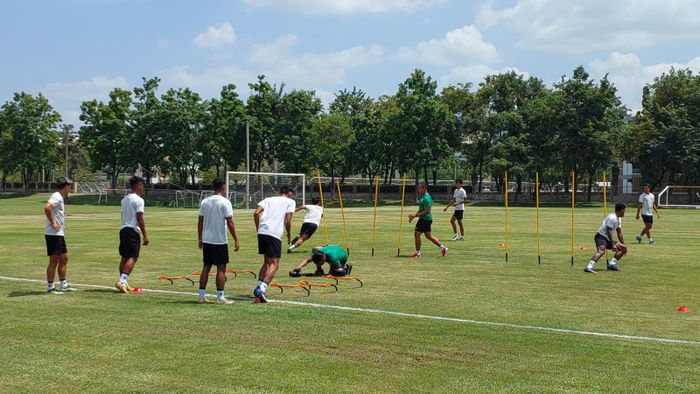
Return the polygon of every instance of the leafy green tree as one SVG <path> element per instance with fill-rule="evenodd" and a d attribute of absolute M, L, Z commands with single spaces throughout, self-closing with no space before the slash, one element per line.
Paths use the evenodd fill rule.
<path fill-rule="evenodd" d="M 645 87 L 643 94 L 642 111 L 635 116 L 632 126 L 635 144 L 638 148 L 637 160 L 643 175 L 651 183 L 652 189 L 661 183 L 690 185 L 700 183 L 700 115 L 697 110 L 700 106 L 700 74 L 695 74 L 689 69 L 676 70 L 672 68 L 669 72 L 664 74 Z"/>
<path fill-rule="evenodd" d="M 223 87 L 219 99 L 210 100 L 208 107 L 209 117 L 204 132 L 204 137 L 201 148 L 203 152 L 203 167 L 216 167 L 216 177 L 223 176 L 220 171 L 224 165 L 235 169 L 244 161 L 246 152 L 246 140 L 245 133 L 246 113 L 244 105 L 237 92 L 235 84 L 230 84 Z"/>
<path fill-rule="evenodd" d="M 13 100 L 7 102 L 2 106 L 0 148 L 3 154 L 2 165 L 4 183 L 8 174 L 20 170 L 25 192 L 32 177 L 42 169 L 51 169 L 55 163 L 58 144 L 58 125 L 62 118 L 53 108 L 45 97 L 41 94 L 34 96 L 24 92 L 14 94 Z"/>
<path fill-rule="evenodd" d="M 128 167 L 131 154 L 128 149 L 132 146 L 132 130 L 130 125 L 132 97 L 131 91 L 117 88 L 110 92 L 107 104 L 96 100 L 82 102 L 80 120 L 85 123 L 80 129 L 80 138 L 90 158 L 91 167 L 95 171 L 104 171 L 109 174 L 113 188 L 117 188 L 117 178 L 119 173 Z"/>
<path fill-rule="evenodd" d="M 320 99 L 316 96 L 314 91 L 295 90 L 283 96 L 279 103 L 277 121 L 273 130 L 272 139 L 272 152 L 285 170 L 297 173 L 307 173 L 311 168 L 308 152 L 314 141 L 310 138 L 312 125 L 323 109 Z"/>
<path fill-rule="evenodd" d="M 369 132 L 372 138 L 373 142 L 379 140 L 378 130 L 376 128 L 375 110 L 373 100 L 361 90 L 354 87 L 352 91 L 344 89 L 335 94 L 335 99 L 329 106 L 329 114 L 343 114 L 347 117 L 354 136 Z M 346 155 L 345 159 L 341 165 L 341 182 L 344 182 L 345 177 L 357 169 L 363 171 L 361 167 L 358 163 L 369 155 L 363 154 L 357 145 L 357 141 L 353 137 L 353 143 Z M 375 155 L 379 153 L 378 151 L 370 151 L 370 154 Z"/>
<path fill-rule="evenodd" d="M 163 164 L 164 154 L 163 150 L 165 130 L 162 117 L 161 104 L 157 91 L 161 81 L 158 77 L 149 79 L 143 78 L 143 85 L 133 89 L 134 95 L 133 107 L 130 117 L 130 124 L 133 131 L 129 134 L 128 153 L 125 158 L 125 166 L 136 166 L 138 162 L 149 172 Z M 146 180 L 149 184 L 152 176 L 146 176 Z"/>
<path fill-rule="evenodd" d="M 311 158 L 311 164 L 325 173 L 331 175 L 331 183 L 335 185 L 335 178 L 338 169 L 346 167 L 346 163 L 350 161 L 351 149 L 355 142 L 355 133 L 351 126 L 349 116 L 343 112 L 335 112 L 327 115 L 323 114 L 316 119 L 311 129 L 309 150 Z"/>
<path fill-rule="evenodd" d="M 284 83 L 278 89 L 267 82 L 264 75 L 259 75 L 256 83 L 248 84 L 251 92 L 247 100 L 246 111 L 250 125 L 250 141 L 251 171 L 261 171 L 267 160 L 271 158 L 271 153 L 278 148 L 272 146 L 272 134 L 277 125 L 279 114 L 279 108 L 284 88 Z"/>

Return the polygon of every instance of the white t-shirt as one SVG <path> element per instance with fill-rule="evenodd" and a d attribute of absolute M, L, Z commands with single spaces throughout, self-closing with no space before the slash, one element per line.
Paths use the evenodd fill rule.
<path fill-rule="evenodd" d="M 128 193 L 121 201 L 122 229 L 127 227 L 132 228 L 141 234 L 141 231 L 135 214 L 144 212 L 145 201 L 135 193 Z"/>
<path fill-rule="evenodd" d="M 611 228 L 614 233 L 617 228 L 621 228 L 621 218 L 617 217 L 614 213 L 610 213 L 604 220 L 599 228 L 598 233 L 608 239 L 607 232 L 607 227 Z M 609 241 L 613 241 L 610 238 Z"/>
<path fill-rule="evenodd" d="M 306 205 L 305 207 L 307 212 L 304 219 L 304 223 L 312 223 L 318 226 L 320 224 L 323 213 L 323 208 L 318 205 Z"/>
<path fill-rule="evenodd" d="M 232 217 L 233 213 L 233 209 L 230 201 L 220 195 L 216 194 L 203 199 L 200 205 L 199 216 L 203 218 L 203 225 L 202 240 L 204 243 L 216 245 L 223 245 L 228 243 L 226 232 L 227 227 L 225 218 Z"/>
<path fill-rule="evenodd" d="M 271 236 L 281 240 L 281 238 L 284 233 L 284 220 L 287 213 L 295 213 L 296 204 L 295 201 L 285 196 L 276 196 L 267 198 L 259 202 L 258 206 L 263 208 L 264 210 L 260 219 L 258 230 L 258 234 Z"/>
<path fill-rule="evenodd" d="M 58 192 L 54 192 L 48 199 L 48 203 L 52 206 L 51 210 L 55 221 L 59 224 L 60 228 L 58 231 L 55 231 L 47 217 L 45 220 L 45 234 L 53 236 L 64 236 L 65 225 L 64 224 L 64 200 L 62 195 Z"/>
<path fill-rule="evenodd" d="M 642 205 L 641 215 L 648 216 L 652 216 L 653 214 L 652 210 L 654 205 L 655 198 L 653 193 L 642 193 L 639 198 L 639 201 Z"/>
<path fill-rule="evenodd" d="M 454 190 L 453 197 L 455 200 L 455 210 L 462 211 L 464 210 L 464 203 L 466 199 L 467 195 L 466 191 L 462 188 L 459 188 Z"/>

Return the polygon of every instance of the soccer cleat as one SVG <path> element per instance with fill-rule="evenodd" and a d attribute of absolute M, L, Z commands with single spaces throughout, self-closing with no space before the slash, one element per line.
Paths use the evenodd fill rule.
<path fill-rule="evenodd" d="M 422 255 L 418 253 L 414 253 L 409 257 L 412 258 L 420 258 L 421 256 Z"/>
<path fill-rule="evenodd" d="M 441 251 L 443 257 L 445 257 L 447 255 L 448 249 L 447 247 L 443 247 Z"/>
<path fill-rule="evenodd" d="M 642 237 L 640 236 L 636 236 L 636 239 L 639 244 L 643 243 L 642 242 Z"/>
<path fill-rule="evenodd" d="M 621 271 L 621 269 L 616 265 L 610 265 L 610 263 L 607 267 L 607 270 L 614 271 Z"/>
<path fill-rule="evenodd" d="M 456 241 L 460 238 L 456 235 L 454 235 L 452 239 L 454 241 Z"/>
<path fill-rule="evenodd" d="M 463 236 L 461 236 L 460 239 L 460 241 L 465 241 L 465 237 Z"/>
<path fill-rule="evenodd" d="M 655 241 L 651 240 L 649 241 L 649 245 L 654 245 L 657 243 Z"/>
<path fill-rule="evenodd" d="M 292 253 L 292 249 L 290 248 L 288 248 L 287 251 L 288 254 Z"/>
<path fill-rule="evenodd" d="M 205 298 L 207 297 L 199 297 L 198 302 L 198 304 L 207 304 L 208 302 L 209 301 Z"/>
<path fill-rule="evenodd" d="M 254 302 L 255 304 L 262 303 L 268 303 L 268 301 L 265 295 L 259 287 L 255 287 L 257 288 L 254 291 L 254 295 L 255 297 Z"/>
<path fill-rule="evenodd" d="M 134 290 L 134 288 L 130 287 L 128 283 L 125 284 L 126 289 L 130 292 L 133 292 Z"/>
<path fill-rule="evenodd" d="M 58 289 L 56 288 L 54 288 L 47 291 L 47 294 L 58 295 L 63 295 L 64 293 Z"/>
<path fill-rule="evenodd" d="M 62 292 L 70 292 L 77 291 L 77 289 L 72 287 L 69 285 L 65 287 L 61 287 L 60 290 Z"/>
<path fill-rule="evenodd" d="M 302 276 L 301 271 L 296 270 L 292 270 L 289 272 L 289 276 L 292 277 L 300 277 Z"/>
<path fill-rule="evenodd" d="M 117 282 L 115 285 L 115 287 L 120 293 L 127 294 L 129 291 L 128 285 Z"/>
<path fill-rule="evenodd" d="M 297 236 L 296 236 L 291 240 L 291 244 L 293 245 L 296 244 L 296 243 L 300 237 L 298 234 Z"/>
<path fill-rule="evenodd" d="M 598 273 L 592 268 L 584 268 L 584 272 L 586 273 L 590 273 L 594 274 Z"/>
<path fill-rule="evenodd" d="M 229 305 L 233 304 L 235 302 L 232 300 L 230 300 L 224 297 L 220 298 L 217 298 L 217 302 L 218 304 Z"/>

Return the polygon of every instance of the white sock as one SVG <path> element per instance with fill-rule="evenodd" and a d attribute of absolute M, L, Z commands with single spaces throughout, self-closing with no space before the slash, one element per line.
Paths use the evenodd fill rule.
<path fill-rule="evenodd" d="M 617 259 L 613 257 L 610 261 L 609 264 L 610 265 L 614 265 L 616 264 L 618 260 Z"/>
<path fill-rule="evenodd" d="M 421 251 L 419 250 L 417 250 L 415 251 L 416 255 L 420 255 L 421 253 Z"/>
<path fill-rule="evenodd" d="M 128 282 L 128 274 L 122 273 L 120 276 L 119 283 L 123 285 L 126 285 Z"/>
<path fill-rule="evenodd" d="M 224 290 L 217 290 L 216 293 L 217 299 L 220 300 L 224 299 Z"/>
<path fill-rule="evenodd" d="M 454 237 L 458 237 L 458 233 L 454 233 Z"/>
<path fill-rule="evenodd" d="M 48 282 L 48 289 L 49 291 L 55 289 L 55 287 L 54 282 Z"/>
<path fill-rule="evenodd" d="M 67 288 L 68 286 L 67 280 L 61 280 L 60 282 L 61 288 Z"/>
<path fill-rule="evenodd" d="M 595 261 L 594 260 L 590 260 L 588 264 L 587 269 L 592 269 L 595 263 Z"/>
<path fill-rule="evenodd" d="M 442 251 L 443 248 L 444 250 L 445 248 L 444 244 L 440 244 L 439 247 Z"/>
<path fill-rule="evenodd" d="M 263 294 L 266 293 L 267 287 L 268 289 L 268 284 L 261 280 L 258 280 L 257 285 L 258 288 L 260 288 Z"/>
<path fill-rule="evenodd" d="M 287 249 L 292 250 L 296 248 L 296 245 L 294 244 L 292 245 Z"/>
<path fill-rule="evenodd" d="M 206 289 L 201 289 L 200 287 L 199 292 L 199 297 L 202 298 L 206 298 Z"/>
<path fill-rule="evenodd" d="M 649 237 L 649 240 L 650 242 L 654 240 L 653 239 L 652 237 Z"/>

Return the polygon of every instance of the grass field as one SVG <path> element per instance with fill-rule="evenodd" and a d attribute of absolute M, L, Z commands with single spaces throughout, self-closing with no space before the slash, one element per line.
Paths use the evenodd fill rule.
<path fill-rule="evenodd" d="M 465 216 L 468 242 L 448 242 L 449 257 L 441 258 L 437 247 L 425 245 L 422 260 L 396 258 L 399 206 L 379 209 L 376 257 L 370 257 L 372 209 L 354 208 L 346 211 L 350 229 L 351 260 L 365 287 L 341 282 L 338 293 L 330 289 L 314 289 L 309 297 L 292 288 L 281 295 L 270 289 L 271 298 L 282 302 L 254 306 L 249 298 L 255 283 L 252 277 L 229 278 L 226 295 L 237 298 L 235 305 L 196 305 L 196 288 L 179 281 L 173 287 L 156 276 L 186 274 L 202 268 L 196 242 L 196 210 L 147 207 L 146 220 L 152 244 L 146 247 L 130 279 L 130 285 L 188 294 L 148 293 L 121 295 L 110 288 L 117 280 L 119 208 L 71 204 L 68 197 L 66 238 L 70 251 L 69 280 L 81 290 L 62 296 L 46 296 L 44 284 L 0 279 L 0 337 L 0 392 L 43 392 L 59 390 L 90 392 L 142 391 L 223 392 L 595 392 L 700 392 L 700 211 L 665 211 L 655 225 L 656 246 L 638 245 L 633 239 L 641 227 L 631 208 L 622 224 L 631 253 L 621 261 L 622 273 L 606 272 L 602 261 L 598 276 L 581 272 L 592 252 L 592 237 L 602 218 L 602 208 L 581 208 L 576 211 L 576 262 L 572 269 L 569 256 L 569 209 L 553 208 L 542 209 L 542 265 L 536 264 L 534 208 L 511 208 L 510 262 L 506 263 L 499 242 L 503 241 L 503 209 L 496 207 L 468 207 Z M 46 264 L 42 207 L 46 194 L 0 200 L 0 275 L 44 281 Z M 258 269 L 260 264 L 250 210 L 234 213 L 242 250 L 232 255 L 232 268 Z M 286 274 L 312 246 L 310 242 L 291 255 L 283 255 L 277 282 L 294 283 Z M 436 206 L 433 232 L 444 241 L 450 239 L 449 215 Z M 344 243 L 339 210 L 329 210 L 327 216 L 331 242 Z M 404 257 L 413 251 L 411 226 L 406 225 L 401 250 Z M 641 337 L 629 338 L 554 331 L 550 328 Z M 301 304 L 309 303 L 362 309 L 335 309 Z M 690 313 L 677 313 L 679 305 L 688 305 Z M 654 338 L 682 340 L 686 343 L 660 342 Z M 322 229 L 312 241 L 323 242 Z M 293 226 L 296 232 L 302 221 L 298 216 Z M 512 326 L 494 326 L 487 323 L 508 323 Z M 381 311 L 402 312 L 404 316 Z"/>

